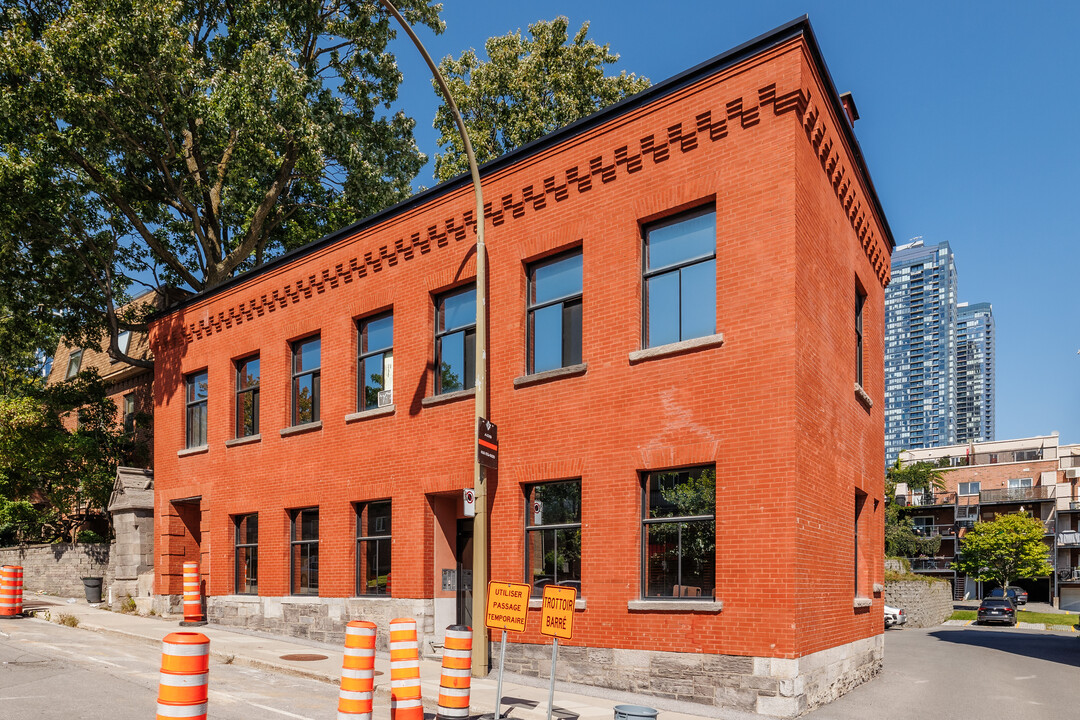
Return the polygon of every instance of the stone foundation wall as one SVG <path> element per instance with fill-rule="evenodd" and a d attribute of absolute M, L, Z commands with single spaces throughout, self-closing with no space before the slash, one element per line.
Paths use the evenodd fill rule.
<path fill-rule="evenodd" d="M 58 544 L 34 545 L 0 548 L 0 565 L 17 565 L 23 567 L 23 586 L 25 592 L 42 592 L 58 596 L 84 598 L 82 577 L 101 577 L 109 580 L 108 570 L 110 550 L 109 544 Z"/>
<path fill-rule="evenodd" d="M 903 609 L 908 618 L 904 627 L 913 628 L 935 627 L 941 624 L 950 617 L 953 611 L 953 605 L 950 582 L 943 580 L 936 580 L 929 582 L 917 580 L 885 582 L 884 587 L 885 604 Z"/>
<path fill-rule="evenodd" d="M 795 659 L 790 659 L 560 646 L 556 674 L 558 680 L 639 693 L 676 701 L 685 701 L 788 718 L 795 717 L 833 700 L 877 675 L 881 669 L 883 654 L 883 634 Z M 509 644 L 506 653 L 505 671 L 528 676 L 545 677 L 550 676 L 550 645 Z"/>
<path fill-rule="evenodd" d="M 426 643 L 435 637 L 433 602 L 429 599 L 371 598 L 263 597 L 239 595 L 206 597 L 207 620 L 211 623 L 306 638 L 336 644 L 344 644 L 345 625 L 352 620 L 366 620 L 377 624 L 377 649 L 388 650 L 389 627 L 391 619 L 410 616 L 417 621 L 418 639 L 422 653 L 429 651 Z M 180 596 L 158 596 L 158 611 L 181 612 Z"/>

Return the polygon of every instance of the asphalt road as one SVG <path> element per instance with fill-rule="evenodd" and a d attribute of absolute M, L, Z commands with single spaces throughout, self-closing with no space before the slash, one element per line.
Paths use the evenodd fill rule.
<path fill-rule="evenodd" d="M 892 629 L 886 632 L 884 670 L 877 678 L 827 706 L 804 716 L 813 720 L 866 720 L 871 717 L 892 720 L 983 720 L 989 718 L 1013 718 L 1025 720 L 1061 720 L 1080 717 L 1080 634 L 999 627 L 942 626 L 930 629 Z"/>
<path fill-rule="evenodd" d="M 155 716 L 161 653 L 161 647 L 30 619 L 6 622 L 0 626 L 0 719 L 13 720 L 40 718 L 47 720 L 146 720 Z M 337 688 L 324 683 L 214 661 L 210 661 L 209 716 L 218 720 L 331 720 L 336 717 Z"/>

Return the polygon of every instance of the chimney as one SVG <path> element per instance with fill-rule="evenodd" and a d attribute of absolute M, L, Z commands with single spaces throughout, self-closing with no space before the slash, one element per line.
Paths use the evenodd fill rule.
<path fill-rule="evenodd" d="M 846 92 L 841 95 L 840 98 L 843 108 L 851 126 L 854 126 L 855 121 L 859 119 L 859 114 L 851 92 Z"/>

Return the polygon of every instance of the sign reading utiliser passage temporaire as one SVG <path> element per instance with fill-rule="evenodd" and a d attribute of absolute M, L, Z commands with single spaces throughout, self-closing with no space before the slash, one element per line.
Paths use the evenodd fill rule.
<path fill-rule="evenodd" d="M 529 584 L 492 581 L 488 585 L 488 599 L 486 617 L 486 627 L 495 630 L 507 630 L 520 633 L 525 631 L 528 611 L 528 603 L 530 592 Z"/>
<path fill-rule="evenodd" d="M 566 639 L 572 639 L 573 622 L 576 598 L 576 588 L 564 586 L 546 585 L 543 592 L 540 632 L 545 635 Z"/>

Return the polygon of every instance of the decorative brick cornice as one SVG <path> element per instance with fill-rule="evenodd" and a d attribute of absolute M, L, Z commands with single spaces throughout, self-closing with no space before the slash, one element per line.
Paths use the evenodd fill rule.
<path fill-rule="evenodd" d="M 735 97 L 713 109 L 706 109 L 685 122 L 678 122 L 592 158 L 584 165 L 573 165 L 562 172 L 485 203 L 485 216 L 495 228 L 531 213 L 538 213 L 602 185 L 642 171 L 671 159 L 674 155 L 691 153 L 706 143 L 727 139 L 734 128 L 746 130 L 757 126 L 770 107 L 774 116 L 792 113 L 801 118 L 809 133 L 816 127 L 817 115 L 807 114 L 808 93 L 801 88 L 779 95 L 774 82 L 760 88 L 754 98 Z M 445 219 L 350 259 L 305 275 L 275 290 L 247 297 L 229 308 L 186 323 L 179 329 L 186 342 L 191 342 L 265 315 L 283 310 L 310 297 L 348 284 L 432 251 L 466 239 L 470 229 L 475 232 L 475 218 L 472 210 L 464 210 L 460 216 Z M 236 297 L 244 297 L 244 290 L 236 290 Z M 191 308 L 189 314 L 197 314 L 199 310 Z"/>
<path fill-rule="evenodd" d="M 857 174 L 851 171 L 849 164 L 837 148 L 842 146 L 836 139 L 835 135 L 822 118 L 822 114 L 816 105 L 808 104 L 808 108 L 803 115 L 803 127 L 807 138 L 818 157 L 822 169 L 833 188 L 834 192 L 879 280 L 883 286 L 888 284 L 891 270 L 889 254 L 886 250 L 886 243 L 878 235 L 872 226 L 874 210 L 872 203 L 865 203 L 858 187 L 859 182 Z"/>

